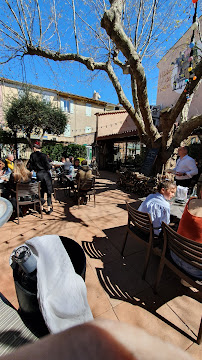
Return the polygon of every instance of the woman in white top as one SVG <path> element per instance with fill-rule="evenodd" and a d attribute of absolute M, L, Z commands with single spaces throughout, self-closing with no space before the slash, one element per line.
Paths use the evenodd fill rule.
<path fill-rule="evenodd" d="M 143 202 L 138 209 L 139 211 L 149 213 L 153 224 L 154 232 L 155 235 L 159 235 L 161 231 L 161 225 L 163 221 L 167 224 L 171 223 L 170 222 L 170 203 L 167 201 L 171 200 L 171 198 L 175 196 L 176 189 L 176 185 L 173 181 L 168 180 L 161 182 L 160 182 L 157 187 L 157 193 L 148 195 L 146 199 Z"/>

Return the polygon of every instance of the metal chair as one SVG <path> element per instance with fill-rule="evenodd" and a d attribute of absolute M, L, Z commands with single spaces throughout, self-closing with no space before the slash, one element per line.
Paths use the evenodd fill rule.
<path fill-rule="evenodd" d="M 33 183 L 17 183 L 16 186 L 16 197 L 17 209 L 18 225 L 19 223 L 19 207 L 25 205 L 29 205 L 34 204 L 34 208 L 36 204 L 39 203 L 40 209 L 41 219 L 43 218 L 42 209 L 41 199 L 40 190 L 40 182 L 35 182 Z"/>
<path fill-rule="evenodd" d="M 129 234 L 135 238 L 135 240 L 136 240 L 144 244 L 147 249 L 146 254 L 143 274 L 142 278 L 144 279 L 145 278 L 149 262 L 152 252 L 153 252 L 157 255 L 159 255 L 161 250 L 156 247 L 155 246 L 159 244 L 159 240 L 157 236 L 154 235 L 153 227 L 151 219 L 150 214 L 138 211 L 126 202 L 126 205 L 128 213 L 128 221 L 126 233 L 123 245 L 121 252 L 122 257 L 123 255 L 128 235 Z"/>
<path fill-rule="evenodd" d="M 202 292 L 202 282 L 190 275 L 186 272 L 173 261 L 170 254 L 170 250 L 180 258 L 189 264 L 197 268 L 198 269 L 202 270 L 202 244 L 189 239 L 182 236 L 176 232 L 169 226 L 163 222 L 162 225 L 164 237 L 164 243 L 159 266 L 157 274 L 156 282 L 154 288 L 154 292 L 156 293 L 163 271 L 165 264 L 182 279 L 183 279 L 195 288 Z M 202 317 L 197 338 L 197 343 L 200 344 L 202 336 Z"/>

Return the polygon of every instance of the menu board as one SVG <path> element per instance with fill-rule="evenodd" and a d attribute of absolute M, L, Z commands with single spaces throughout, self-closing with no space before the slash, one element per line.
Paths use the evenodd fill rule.
<path fill-rule="evenodd" d="M 146 176 L 149 176 L 151 172 L 153 166 L 157 157 L 159 150 L 159 148 L 153 148 L 149 149 L 143 164 L 140 171 L 142 173 Z"/>

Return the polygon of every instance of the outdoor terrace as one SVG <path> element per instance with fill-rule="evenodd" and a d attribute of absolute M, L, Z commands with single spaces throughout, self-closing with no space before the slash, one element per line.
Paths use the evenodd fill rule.
<path fill-rule="evenodd" d="M 139 204 L 138 198 L 116 188 L 116 174 L 102 172 L 100 178 L 96 180 L 96 208 L 93 207 L 93 199 L 85 205 L 78 206 L 74 204 L 72 199 L 65 196 L 63 190 L 59 189 L 56 193 L 58 201 L 54 201 L 54 212 L 49 216 L 45 214 L 41 221 L 38 214 L 28 215 L 20 219 L 20 225 L 10 221 L 1 228 L 0 245 L 1 286 L 0 291 L 17 309 L 18 305 L 12 274 L 12 270 L 9 265 L 9 257 L 13 249 L 32 237 L 47 234 L 56 234 L 69 237 L 78 242 L 84 249 L 87 261 L 86 278 L 88 301 L 94 317 L 102 319 L 110 319 L 124 322 L 141 327 L 149 333 L 178 346 L 192 355 L 193 359 L 202 359 L 202 347 L 193 342 L 197 335 L 202 311 L 201 298 L 196 290 L 182 286 L 179 279 L 166 267 L 156 296 L 152 289 L 156 276 L 159 259 L 153 256 L 151 260 L 145 281 L 142 280 L 142 275 L 144 260 L 144 248 L 138 244 L 129 236 L 125 251 L 125 259 L 121 257 L 120 253 L 126 229 L 127 220 L 126 201 Z"/>

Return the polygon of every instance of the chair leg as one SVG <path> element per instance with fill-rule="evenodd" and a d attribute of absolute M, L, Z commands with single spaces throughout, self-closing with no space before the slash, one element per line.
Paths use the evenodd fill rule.
<path fill-rule="evenodd" d="M 200 327 L 199 325 L 199 330 L 198 334 L 197 341 L 196 341 L 198 345 L 201 343 L 202 337 L 202 319 L 201 317 Z"/>
<path fill-rule="evenodd" d="M 18 224 L 19 226 L 19 204 L 17 202 L 17 212 Z"/>
<path fill-rule="evenodd" d="M 127 229 L 124 241 L 123 246 L 121 251 L 121 255 L 123 258 L 123 255 L 126 243 L 128 235 L 128 229 Z"/>
<path fill-rule="evenodd" d="M 40 200 L 39 205 L 40 205 L 40 209 L 41 219 L 43 219 L 42 205 Z"/>
<path fill-rule="evenodd" d="M 157 293 L 157 289 L 161 278 L 164 267 L 164 262 L 160 262 L 160 263 L 157 275 L 156 282 L 154 286 L 154 291 L 155 295 Z"/>

